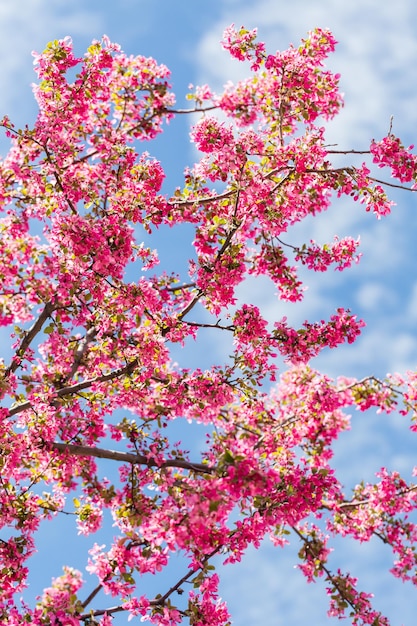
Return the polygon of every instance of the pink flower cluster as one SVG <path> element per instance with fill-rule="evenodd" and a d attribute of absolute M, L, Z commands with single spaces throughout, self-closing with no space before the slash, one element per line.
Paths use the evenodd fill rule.
<path fill-rule="evenodd" d="M 370 148 L 373 157 L 373 161 L 380 167 L 390 167 L 392 172 L 393 177 L 403 183 L 412 181 L 416 182 L 416 177 L 417 157 L 410 152 L 415 147 L 411 145 L 406 149 L 402 144 L 400 139 L 391 134 L 378 142 L 372 141 Z"/>
<path fill-rule="evenodd" d="M 336 235 L 333 243 L 320 246 L 313 241 L 308 245 L 305 244 L 297 250 L 295 259 L 300 261 L 310 269 L 317 271 L 326 271 L 331 264 L 336 264 L 336 269 L 340 271 L 351 266 L 352 262 L 358 263 L 360 259 L 360 254 L 354 255 L 360 243 L 360 238 L 355 240 L 351 237 L 346 237 L 340 240 Z"/>
<path fill-rule="evenodd" d="M 236 30 L 233 24 L 224 31 L 222 43 L 224 49 L 228 51 L 233 57 L 241 61 L 248 60 L 252 60 L 251 69 L 257 70 L 264 59 L 265 53 L 265 44 L 261 42 L 256 42 L 257 32 L 257 28 L 250 31 L 242 27 L 238 30 Z"/>

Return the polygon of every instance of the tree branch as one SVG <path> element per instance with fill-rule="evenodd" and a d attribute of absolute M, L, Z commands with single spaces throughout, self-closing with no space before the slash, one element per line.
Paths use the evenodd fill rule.
<path fill-rule="evenodd" d="M 371 154 L 370 150 L 355 150 L 351 149 L 353 150 L 326 150 L 327 154 L 341 154 L 345 155 L 350 154 Z"/>
<path fill-rule="evenodd" d="M 219 321 L 214 324 L 206 323 L 201 323 L 195 322 L 183 321 L 183 323 L 187 325 L 192 327 L 205 328 L 217 328 L 234 332 L 235 328 L 236 327 L 232 324 L 227 326 L 221 325 Z"/>
<path fill-rule="evenodd" d="M 83 609 L 85 609 L 88 605 L 95 597 L 100 591 L 102 588 L 102 582 L 95 587 L 95 588 L 89 595 L 86 599 L 82 604 Z"/>
<path fill-rule="evenodd" d="M 168 205 L 175 207 L 176 206 L 188 206 L 198 204 L 196 205 L 206 204 L 212 202 L 216 202 L 220 200 L 225 199 L 232 196 L 236 194 L 237 190 L 230 190 L 213 196 L 208 196 L 200 198 L 196 198 L 188 200 L 180 200 L 176 201 L 172 199 L 168 201 Z"/>
<path fill-rule="evenodd" d="M 91 327 L 86 333 L 85 337 L 83 339 L 75 352 L 74 359 L 71 370 L 65 378 L 65 382 L 72 379 L 81 364 L 83 358 L 87 350 L 89 345 L 94 339 L 97 333 L 97 329 L 95 327 Z"/>
<path fill-rule="evenodd" d="M 22 358 L 36 335 L 40 332 L 45 321 L 51 314 L 55 308 L 52 302 L 47 302 L 44 307 L 38 318 L 29 330 L 25 333 L 21 343 L 9 366 L 5 369 L 5 378 L 11 373 L 14 373 L 20 366 Z"/>
<path fill-rule="evenodd" d="M 417 192 L 417 188 L 407 187 L 399 184 L 391 183 L 390 182 L 375 178 L 371 177 L 369 177 L 370 180 L 374 182 L 378 183 L 382 185 L 400 189 L 412 192 Z"/>
<path fill-rule="evenodd" d="M 181 468 L 200 473 L 210 474 L 215 472 L 216 468 L 207 465 L 203 463 L 194 463 L 181 459 L 171 459 L 161 462 L 147 456 L 135 453 L 120 452 L 106 449 L 89 446 L 54 442 L 46 443 L 53 449 L 62 452 L 68 452 L 70 455 L 101 458 L 129 463 L 135 465 L 143 465 L 160 468 L 171 467 Z"/>
<path fill-rule="evenodd" d="M 77 393 L 85 389 L 90 387 L 95 383 L 105 382 L 124 375 L 132 373 L 138 364 L 138 359 L 135 359 L 126 365 L 107 374 L 83 381 L 70 386 L 64 387 L 56 391 L 56 397 L 63 397 Z M 9 409 L 8 417 L 10 417 L 19 413 L 32 407 L 31 402 L 27 401 Z M 54 402 L 52 398 L 50 402 Z"/>
<path fill-rule="evenodd" d="M 189 109 L 165 109 L 164 113 L 181 114 L 189 114 L 203 112 L 203 113 L 208 111 L 215 110 L 219 108 L 219 105 L 210 105 L 212 106 L 204 107 L 197 107 Z"/>

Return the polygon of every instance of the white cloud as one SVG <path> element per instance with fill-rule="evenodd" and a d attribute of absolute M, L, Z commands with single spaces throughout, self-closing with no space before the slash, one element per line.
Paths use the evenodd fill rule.
<path fill-rule="evenodd" d="M 407 306 L 406 313 L 406 317 L 411 320 L 415 322 L 417 318 L 417 282 L 414 282 L 411 292 L 410 299 Z"/>
<path fill-rule="evenodd" d="M 381 306 L 387 306 L 391 308 L 398 302 L 397 297 L 393 290 L 386 287 L 380 283 L 371 281 L 362 285 L 357 292 L 356 298 L 360 306 L 364 309 L 373 312 L 371 311 L 379 310 Z"/>
<path fill-rule="evenodd" d="M 234 624 L 240 626 L 252 626 L 259 623 L 265 626 L 287 626 L 291 624 L 297 625 L 305 622 L 307 606 L 309 615 L 309 623 L 323 623 L 326 617 L 326 598 L 323 586 L 307 585 L 301 572 L 294 567 L 297 563 L 296 543 L 283 549 L 274 548 L 268 540 L 264 540 L 259 550 L 249 549 L 239 564 L 225 567 L 222 572 L 220 593 L 227 602 L 230 608 Z"/>

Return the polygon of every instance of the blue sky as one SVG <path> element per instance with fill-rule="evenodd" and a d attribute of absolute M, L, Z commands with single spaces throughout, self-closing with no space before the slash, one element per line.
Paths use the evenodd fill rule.
<path fill-rule="evenodd" d="M 329 127 L 328 140 L 344 148 L 367 148 L 370 139 L 385 136 L 393 115 L 393 130 L 408 144 L 417 143 L 417 5 L 414 0 L 398 0 L 394 3 L 377 0 L 352 0 L 346 3 L 335 0 L 212 0 L 208 2 L 181 0 L 139 0 L 99 1 L 21 0 L 17 3 L 0 0 L 0 115 L 7 113 L 19 126 L 32 121 L 37 113 L 29 84 L 34 80 L 31 50 L 41 51 L 49 40 L 70 35 L 80 55 L 93 39 L 105 33 L 128 53 L 152 56 L 170 68 L 178 105 L 183 106 L 188 84 L 208 83 L 218 89 L 228 80 L 242 77 L 242 66 L 227 59 L 218 43 L 224 28 L 233 22 L 238 26 L 258 27 L 260 36 L 273 51 L 286 48 L 316 26 L 331 28 L 340 44 L 330 61 L 331 68 L 341 73 L 346 105 L 342 113 Z M 262 279 L 248 281 L 240 290 L 241 299 L 258 304 L 271 321 L 286 315 L 294 325 L 308 319 L 328 318 L 337 306 L 349 307 L 366 320 L 367 326 L 357 344 L 324 353 L 314 363 L 331 375 L 345 374 L 359 376 L 414 369 L 417 364 L 417 282 L 415 245 L 417 197 L 404 191 L 391 194 L 397 203 L 389 219 L 378 221 L 358 205 L 341 201 L 328 213 L 308 221 L 292 231 L 290 243 L 300 243 L 311 238 L 323 243 L 335 234 L 361 236 L 363 257 L 360 265 L 341 274 L 337 272 L 309 277 L 309 289 L 302 305 L 283 305 Z M 301 573 L 294 569 L 296 550 L 280 551 L 265 544 L 260 551 L 250 551 L 242 564 L 224 569 L 221 589 L 237 626 L 326 624 L 327 600 L 320 585 L 307 586 Z M 407 425 L 399 416 L 354 415 L 351 432 L 343 436 L 336 448 L 336 463 L 347 486 L 363 479 L 369 480 L 382 465 L 401 471 L 408 477 L 415 461 L 416 442 L 407 432 Z M 382 571 L 389 568 L 389 556 L 380 543 L 357 545 L 340 541 L 341 565 L 359 577 L 363 589 L 375 592 L 377 608 L 389 616 L 395 626 L 415 624 L 417 601 L 416 589 L 400 584 Z M 79 547 L 69 518 L 56 521 L 42 538 L 28 597 L 36 595 L 65 562 L 82 568 L 85 547 L 92 539 L 82 539 Z M 167 188 L 181 184 L 182 169 L 196 158 L 188 139 L 189 121 L 181 117 L 171 124 L 164 138 L 144 147 L 161 160 L 167 172 Z M 222 342 L 211 344 L 210 360 L 223 359 L 227 353 Z M 152 593 L 163 591 L 171 581 L 167 578 L 162 582 L 155 580 L 146 587 Z M 114 624 L 126 623 L 125 618 L 118 617 Z"/>

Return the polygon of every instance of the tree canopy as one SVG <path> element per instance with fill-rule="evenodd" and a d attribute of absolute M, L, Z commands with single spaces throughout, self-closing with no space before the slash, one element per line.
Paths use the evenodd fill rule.
<path fill-rule="evenodd" d="M 93 42 L 82 58 L 75 57 L 70 38 L 51 42 L 34 61 L 39 81 L 33 89 L 40 110 L 33 128 L 17 129 L 7 116 L 0 123 L 10 141 L 10 151 L 0 163 L 0 238 L 1 264 L 0 321 L 5 352 L 1 365 L 0 617 L 3 624 L 109 625 L 118 612 L 156 624 L 225 625 L 233 618 L 217 592 L 222 567 L 239 561 L 248 547 L 268 536 L 278 548 L 295 539 L 300 543 L 299 566 L 308 582 L 324 577 L 329 595 L 329 616 L 350 618 L 353 624 L 388 625 L 352 574 L 329 566 L 332 537 L 349 536 L 362 543 L 375 536 L 393 549 L 392 575 L 412 584 L 417 583 L 414 512 L 417 504 L 416 485 L 383 467 L 372 484 L 364 482 L 347 494 L 332 464 L 333 445 L 340 433 L 350 427 L 349 410 L 393 412 L 410 420 L 410 438 L 416 429 L 416 373 L 356 379 L 341 376 L 335 380 L 315 369 L 310 360 L 322 351 L 355 341 L 365 323 L 352 312 L 339 307 L 327 320 L 308 320 L 298 329 L 285 318 L 270 320 L 252 302 L 241 302 L 235 292 L 248 276 L 265 276 L 280 300 L 299 302 L 305 289 L 296 264 L 314 272 L 346 269 L 360 260 L 359 239 L 338 236 L 324 245 L 311 240 L 298 247 L 290 239 L 294 224 L 330 209 L 333 199 L 345 196 L 379 218 L 388 216 L 393 204 L 385 191 L 391 186 L 417 190 L 417 158 L 392 132 L 360 152 L 327 145 L 325 124 L 340 111 L 339 76 L 326 69 L 325 61 L 337 43 L 329 31 L 316 29 L 297 47 L 269 54 L 255 32 L 228 27 L 222 45 L 233 57 L 248 64 L 249 77 L 214 94 L 206 84 L 188 93 L 189 109 L 176 108 L 167 68 L 151 58 L 127 56 L 106 38 Z M 86 574 L 95 580 L 92 593 L 84 591 L 86 576 L 68 564 L 31 607 L 22 600 L 39 527 L 57 516 L 71 515 L 81 535 L 92 535 Z M 197 115 L 190 137 L 200 154 L 177 188 L 165 191 L 163 165 L 150 155 L 150 144 L 176 116 Z M 164 229 L 168 239 L 179 225 L 187 226 L 193 248 L 186 271 L 176 271 L 175 240 L 171 244 L 172 273 L 158 269 L 158 251 L 145 244 Z M 207 348 L 202 333 L 216 341 L 220 333 L 233 338 L 230 356 L 206 369 L 175 362 L 183 347 L 191 345 L 196 355 Z M 143 594 L 141 577 L 159 575 L 177 552 L 183 556 L 183 571 L 154 597 Z M 183 433 L 202 423 L 206 434 L 205 446 L 188 450 L 171 436 L 169 425 L 183 418 Z M 104 523 L 115 532 L 109 546 L 94 544 L 94 536 Z M 102 458 L 118 467 L 111 477 L 102 476 Z M 392 178 L 384 182 L 374 172 L 383 167 Z M 361 166 L 348 161 L 359 153 L 364 157 Z"/>

